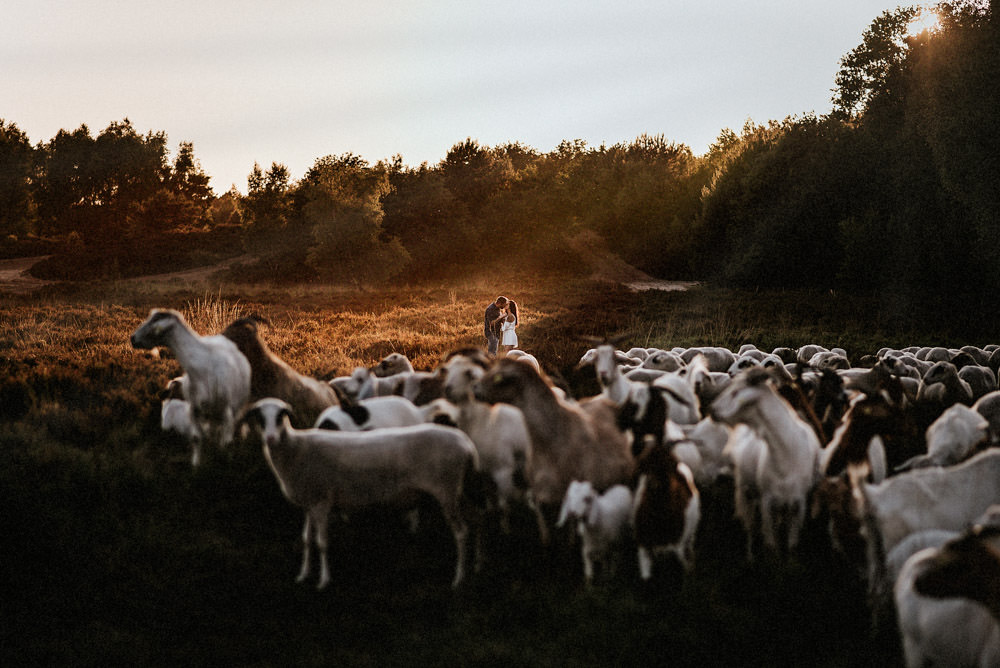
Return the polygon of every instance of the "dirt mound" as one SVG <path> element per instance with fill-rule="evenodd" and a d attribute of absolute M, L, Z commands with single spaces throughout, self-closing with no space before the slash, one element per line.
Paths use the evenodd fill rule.
<path fill-rule="evenodd" d="M 599 234 L 591 230 L 584 230 L 568 240 L 569 247 L 580 256 L 581 260 L 587 264 L 591 272 L 590 278 L 597 281 L 628 284 L 654 281 L 653 277 L 622 260 L 619 256 L 608 249 L 605 239 Z"/>

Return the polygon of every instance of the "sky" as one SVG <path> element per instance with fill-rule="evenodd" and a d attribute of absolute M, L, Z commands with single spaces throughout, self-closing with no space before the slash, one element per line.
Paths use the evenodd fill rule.
<path fill-rule="evenodd" d="M 128 118 L 139 133 L 166 132 L 172 160 L 181 141 L 193 142 L 195 155 L 219 195 L 234 185 L 243 193 L 253 164 L 283 163 L 297 181 L 319 157 L 354 153 L 373 163 L 400 154 L 405 165 L 438 164 L 453 146 L 469 137 L 488 147 L 517 141 L 545 154 L 564 140 L 582 139 L 594 147 L 630 141 L 645 133 L 689 146 L 696 155 L 704 154 L 723 130 L 804 113 L 828 113 L 840 59 L 861 43 L 863 32 L 879 14 L 905 3 L 871 0 L 659 0 L 483 1 L 477 0 L 280 0 L 161 0 L 156 3 L 104 0 L 15 0 L 5 6 L 0 27 L 0 118 L 17 125 L 36 144 L 86 123 L 94 137 L 112 122 Z"/>

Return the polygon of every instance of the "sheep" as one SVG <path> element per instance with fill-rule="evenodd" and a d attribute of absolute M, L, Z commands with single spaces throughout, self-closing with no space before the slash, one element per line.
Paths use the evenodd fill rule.
<path fill-rule="evenodd" d="M 368 367 L 359 366 L 355 368 L 349 376 L 339 376 L 329 381 L 341 401 L 346 402 L 356 401 L 376 396 L 386 396 L 396 394 L 403 378 L 401 374 L 385 377 L 376 377 Z"/>
<path fill-rule="evenodd" d="M 990 355 L 986 350 L 977 346 L 969 345 L 960 347 L 959 351 L 970 355 L 974 360 L 977 365 L 987 367 Z"/>
<path fill-rule="evenodd" d="M 363 431 L 381 428 L 411 426 L 426 422 L 423 412 L 411 402 L 403 397 L 391 395 L 370 398 L 354 403 L 344 403 L 338 406 L 332 406 L 323 411 L 317 418 L 312 426 L 320 429 L 350 431 Z"/>
<path fill-rule="evenodd" d="M 921 381 L 917 395 L 917 401 L 926 404 L 937 406 L 942 410 L 956 403 L 963 403 L 970 406 L 973 402 L 973 395 L 971 385 L 960 378 L 956 366 L 947 361 L 938 361 L 925 373 Z"/>
<path fill-rule="evenodd" d="M 634 347 L 625 352 L 627 357 L 639 360 L 640 362 L 644 360 L 652 354 L 650 350 L 645 348 Z"/>
<path fill-rule="evenodd" d="M 468 498 L 478 470 L 478 455 L 470 439 L 460 430 L 428 424 L 363 432 L 348 432 L 311 429 L 297 430 L 291 426 L 288 404 L 278 399 L 266 398 L 253 403 L 242 417 L 259 435 L 265 457 L 285 497 L 305 511 L 302 566 L 296 580 L 302 583 L 311 573 L 310 550 L 314 541 L 319 552 L 320 570 L 317 586 L 321 590 L 329 584 L 330 572 L 327 558 L 328 520 L 331 511 L 348 512 L 384 504 L 414 504 L 420 494 L 428 495 L 437 501 L 454 538 L 457 556 L 452 588 L 459 586 L 465 577 L 466 549 L 469 529 L 465 515 Z"/>
<path fill-rule="evenodd" d="M 818 344 L 807 344 L 795 350 L 795 356 L 794 361 L 800 364 L 808 365 L 809 362 L 816 354 L 826 352 L 832 352 L 828 349 Z"/>
<path fill-rule="evenodd" d="M 975 402 L 972 408 L 982 415 L 988 421 L 989 445 L 994 446 L 1000 444 L 1000 391 L 994 391 L 985 395 Z"/>
<path fill-rule="evenodd" d="M 222 335 L 233 341 L 250 363 L 251 375 L 249 402 L 268 397 L 280 398 L 292 406 L 294 415 L 293 426 L 300 428 L 310 427 L 325 409 L 338 404 L 337 394 L 329 384 L 298 372 L 272 352 L 259 335 L 257 323 L 253 318 L 239 318 L 223 330 Z"/>
<path fill-rule="evenodd" d="M 160 394 L 162 400 L 161 407 L 161 429 L 165 432 L 172 432 L 177 434 L 188 443 L 192 443 L 197 436 L 191 412 L 191 404 L 186 398 L 184 388 L 187 382 L 186 376 L 179 376 L 169 381 L 166 387 Z"/>
<path fill-rule="evenodd" d="M 910 459 L 896 468 L 898 472 L 930 466 L 947 466 L 956 464 L 968 458 L 989 441 L 989 423 L 980 413 L 962 404 L 954 404 L 929 426 L 926 433 L 927 453 Z"/>
<path fill-rule="evenodd" d="M 893 588 L 899 631 L 901 636 L 905 660 L 907 667 L 935 666 L 1000 666 L 1000 625 L 987 609 L 977 603 L 964 598 L 937 599 L 923 595 L 917 588 L 917 583 L 923 583 L 934 566 L 941 550 L 932 547 L 919 551 L 906 561 Z"/>
<path fill-rule="evenodd" d="M 700 496 L 689 468 L 673 456 L 670 444 L 657 443 L 646 448 L 636 463 L 637 486 L 630 516 L 636 542 L 640 577 L 645 581 L 651 580 L 654 558 L 664 553 L 674 553 L 685 571 L 691 571 L 694 561 L 694 543 L 700 518 Z"/>
<path fill-rule="evenodd" d="M 851 367 L 850 362 L 846 355 L 839 351 L 835 350 L 818 352 L 808 359 L 807 365 L 811 368 L 818 369 L 829 369 L 833 370 L 840 369 L 847 369 Z"/>
<path fill-rule="evenodd" d="M 958 372 L 959 378 L 969 384 L 974 401 L 989 393 L 998 389 L 997 379 L 993 370 L 985 366 L 980 366 L 972 364 L 961 367 Z"/>
<path fill-rule="evenodd" d="M 251 364 L 231 340 L 221 335 L 201 336 L 191 329 L 179 312 L 167 309 L 153 309 L 148 317 L 130 337 L 131 346 L 137 349 L 150 349 L 161 346 L 171 350 L 184 370 L 187 379 L 184 390 L 190 409 L 194 426 L 192 444 L 192 467 L 200 465 L 203 444 L 225 448 L 233 439 L 236 419 L 250 395 L 251 379 Z"/>
<path fill-rule="evenodd" d="M 394 394 L 404 397 L 417 406 L 424 405 L 443 396 L 443 380 L 436 372 L 422 371 L 414 371 L 412 372 L 403 372 L 388 378 L 398 378 L 398 383 L 394 389 Z"/>
<path fill-rule="evenodd" d="M 615 424 L 615 412 L 612 403 L 602 398 L 576 403 L 561 398 L 554 392 L 548 379 L 527 365 L 501 358 L 473 386 L 474 395 L 478 400 L 493 403 L 508 403 L 520 409 L 524 416 L 531 436 L 533 452 L 533 471 L 530 488 L 543 513 L 555 515 L 572 480 L 589 480 L 600 493 L 614 484 L 629 482 L 632 472 L 632 458 L 627 437 Z"/>
<path fill-rule="evenodd" d="M 694 348 L 689 348 L 681 353 L 681 357 L 685 364 L 690 364 L 693 359 L 699 355 L 703 355 L 706 361 L 706 365 L 709 371 L 718 372 L 726 372 L 729 368 L 736 360 L 736 355 L 731 351 L 725 348 L 719 347 L 698 347 Z"/>
<path fill-rule="evenodd" d="M 647 356 L 641 364 L 641 368 L 659 370 L 671 372 L 676 371 L 687 365 L 679 355 L 670 351 L 658 351 Z"/>
<path fill-rule="evenodd" d="M 400 353 L 391 353 L 371 369 L 376 377 L 386 377 L 402 373 L 411 373 L 415 370 L 407 357 Z"/>
<path fill-rule="evenodd" d="M 726 371 L 730 376 L 734 376 L 738 374 L 742 371 L 751 367 L 761 366 L 761 361 L 757 357 L 749 355 L 741 355 Z"/>
<path fill-rule="evenodd" d="M 486 371 L 479 360 L 459 354 L 450 358 L 443 367 L 445 377 L 444 390 L 447 399 L 458 408 L 456 423 L 459 429 L 468 434 L 478 451 L 482 470 L 491 477 L 495 485 L 497 501 L 501 515 L 502 526 L 506 529 L 511 505 L 519 501 L 531 501 L 525 498 L 533 476 L 532 461 L 532 440 L 522 411 L 512 405 L 500 403 L 492 405 L 474 398 L 473 387 Z M 533 503 L 529 503 L 535 513 L 542 541 L 547 542 L 547 532 L 544 520 Z"/>
<path fill-rule="evenodd" d="M 790 405 L 778 395 L 770 381 L 771 375 L 763 369 L 752 368 L 740 375 L 711 405 L 710 412 L 713 418 L 731 425 L 746 423 L 759 435 L 764 444 L 759 456 L 754 483 L 760 494 L 761 527 L 765 545 L 780 552 L 793 550 L 797 546 L 807 507 L 807 497 L 818 477 L 820 448 L 819 438 L 811 427 L 799 418 Z"/>
<path fill-rule="evenodd" d="M 536 371 L 540 371 L 541 367 L 539 362 L 535 356 L 518 349 L 512 349 L 506 353 L 505 358 L 519 361 L 523 363 L 531 365 Z"/>
<path fill-rule="evenodd" d="M 451 402 L 444 398 L 438 398 L 422 406 L 418 407 L 423 417 L 424 422 L 446 425 L 447 426 L 457 427 L 458 415 L 458 407 Z"/>
<path fill-rule="evenodd" d="M 986 516 L 968 529 L 940 547 L 914 582 L 917 593 L 939 599 L 949 599 L 953 597 L 974 601 L 985 606 L 991 613 L 995 621 L 1000 621 L 1000 527 L 996 522 L 1000 507 L 995 505 L 987 511 Z"/>
<path fill-rule="evenodd" d="M 575 522 L 577 532 L 581 539 L 581 552 L 585 581 L 589 586 L 594 581 L 595 564 L 608 566 L 605 570 L 610 577 L 617 572 L 618 554 L 629 535 L 633 498 L 631 490 L 625 485 L 615 485 L 599 495 L 588 481 L 574 480 L 568 488 L 555 526 L 562 527 L 568 521 Z"/>

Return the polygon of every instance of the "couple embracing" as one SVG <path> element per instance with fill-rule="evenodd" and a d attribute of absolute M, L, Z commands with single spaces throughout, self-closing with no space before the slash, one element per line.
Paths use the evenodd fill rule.
<path fill-rule="evenodd" d="M 501 296 L 488 306 L 485 312 L 484 327 L 484 334 L 487 340 L 487 346 L 488 352 L 491 357 L 497 354 L 498 345 L 503 346 L 504 355 L 518 344 L 516 332 L 516 327 L 518 323 L 518 312 L 517 303 L 503 296 Z"/>

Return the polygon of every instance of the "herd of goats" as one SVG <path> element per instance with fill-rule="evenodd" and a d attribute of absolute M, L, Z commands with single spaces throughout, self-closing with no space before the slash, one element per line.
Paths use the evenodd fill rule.
<path fill-rule="evenodd" d="M 453 351 L 434 370 L 415 371 L 406 357 L 394 352 L 376 365 L 326 382 L 300 374 L 266 347 L 254 319 L 240 318 L 218 335 L 200 336 L 176 310 L 155 309 L 130 337 L 135 349 L 169 348 L 184 371 L 163 391 L 162 427 L 182 434 L 192 447 L 192 465 L 199 466 L 205 447 L 224 448 L 238 433 L 258 441 L 284 496 L 305 512 L 300 582 L 311 575 L 313 546 L 318 552 L 320 589 L 331 581 L 327 555 L 329 516 L 433 497 L 454 537 L 457 552 L 453 587 L 464 581 L 467 560 L 482 566 L 481 526 L 489 520 L 504 528 L 515 505 L 530 513 L 542 545 L 557 537 L 579 545 L 586 583 L 614 571 L 627 550 L 643 581 L 653 578 L 664 559 L 674 559 L 683 574 L 693 568 L 702 492 L 725 479 L 732 490 L 732 512 L 745 531 L 747 558 L 787 559 L 795 554 L 804 526 L 822 526 L 832 550 L 859 569 L 873 600 L 894 605 L 907 665 L 1000 665 L 1000 447 L 1000 346 L 885 348 L 853 365 L 844 350 L 813 345 L 765 352 L 756 348 L 618 349 L 619 340 L 594 340 L 579 365 L 594 367 L 601 393 L 578 399 L 550 379 L 533 356 L 516 350 L 495 361 L 478 348 Z"/>

